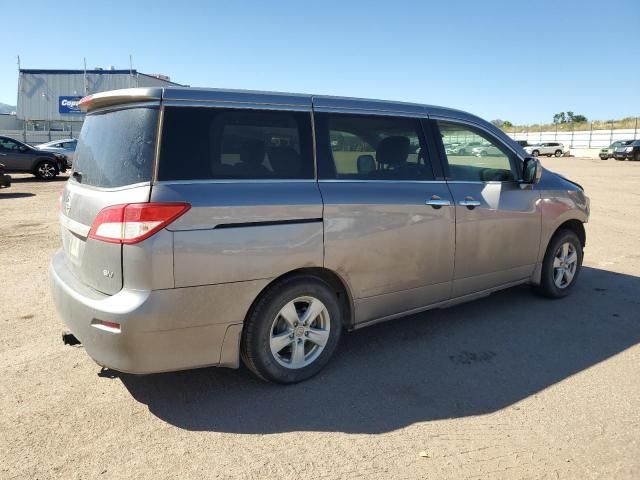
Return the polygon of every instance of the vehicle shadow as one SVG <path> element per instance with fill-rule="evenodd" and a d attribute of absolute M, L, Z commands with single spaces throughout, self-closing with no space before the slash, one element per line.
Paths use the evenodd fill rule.
<path fill-rule="evenodd" d="M 64 182 L 68 180 L 70 176 L 64 175 L 59 175 L 52 179 L 46 180 L 42 180 L 34 176 L 25 176 L 27 175 L 18 177 L 12 176 L 12 184 L 23 183 L 47 183 Z"/>
<path fill-rule="evenodd" d="M 345 335 L 336 356 L 318 376 L 301 384 L 289 386 L 270 385 L 255 379 L 246 369 L 234 370 L 212 368 L 146 376 L 117 375 L 136 400 L 146 404 L 154 416 L 183 429 L 262 434 L 293 431 L 335 431 L 351 433 L 376 433 L 390 431 L 418 422 L 490 413 L 509 406 L 619 353 L 640 342 L 639 296 L 640 278 L 592 268 L 585 267 L 571 297 L 559 301 L 537 297 L 528 287 L 517 287 L 477 301 L 445 310 L 437 310 L 374 326 Z"/>
<path fill-rule="evenodd" d="M 34 193 L 24 192 L 8 192 L 6 193 L 2 191 L 0 191 L 0 199 L 10 199 L 23 198 L 32 197 L 36 195 Z"/>

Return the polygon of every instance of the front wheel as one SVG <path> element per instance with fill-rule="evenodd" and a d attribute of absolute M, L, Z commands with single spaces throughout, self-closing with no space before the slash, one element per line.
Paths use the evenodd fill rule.
<path fill-rule="evenodd" d="M 560 150 L 556 150 L 554 153 L 555 157 L 559 157 L 562 156 L 562 151 Z"/>
<path fill-rule="evenodd" d="M 561 230 L 554 235 L 549 244 L 543 261 L 541 282 L 538 288 L 539 293 L 550 298 L 560 298 L 568 295 L 575 284 L 581 268 L 583 257 L 583 251 L 581 242 L 576 233 L 570 230 Z"/>
<path fill-rule="evenodd" d="M 311 276 L 296 276 L 277 282 L 265 291 L 252 309 L 245 322 L 241 348 L 242 359 L 246 366 L 259 377 L 267 381 L 286 384 L 299 382 L 307 379 L 318 373 L 328 362 L 336 349 L 341 335 L 342 324 L 340 307 L 335 292 L 323 281 Z"/>
<path fill-rule="evenodd" d="M 58 174 L 58 168 L 53 161 L 45 160 L 38 163 L 34 173 L 36 177 L 42 180 L 50 180 L 55 178 Z"/>
<path fill-rule="evenodd" d="M 539 155 L 539 151 L 537 150 L 533 150 L 532 152 L 532 156 L 534 157 L 538 157 Z"/>

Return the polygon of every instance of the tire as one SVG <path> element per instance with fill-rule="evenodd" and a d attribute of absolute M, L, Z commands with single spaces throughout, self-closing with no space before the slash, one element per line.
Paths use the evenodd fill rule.
<path fill-rule="evenodd" d="M 556 150 L 554 153 L 555 157 L 557 157 L 557 158 L 562 156 L 562 151 L 560 150 Z"/>
<path fill-rule="evenodd" d="M 576 233 L 570 230 L 562 229 L 557 232 L 552 238 L 547 248 L 543 262 L 541 276 L 541 282 L 537 289 L 540 294 L 549 298 L 561 298 L 569 294 L 577 280 L 581 269 L 583 257 L 583 252 L 581 243 Z M 570 261 L 575 253 L 575 261 Z"/>
<path fill-rule="evenodd" d="M 640 161 L 640 151 L 636 151 L 638 152 L 635 152 L 634 157 L 634 161 Z"/>
<path fill-rule="evenodd" d="M 41 160 L 36 166 L 34 171 L 34 175 L 38 178 L 42 180 L 52 180 L 58 175 L 59 171 L 57 165 L 53 161 L 47 160 Z"/>
<path fill-rule="evenodd" d="M 246 366 L 260 378 L 266 381 L 284 384 L 301 382 L 317 374 L 329 361 L 336 349 L 340 339 L 342 327 L 341 310 L 335 292 L 323 281 L 313 276 L 304 275 L 286 278 L 270 286 L 259 298 L 252 308 L 245 321 L 241 345 L 241 357 Z M 313 304 L 315 314 L 305 326 L 305 314 Z"/>
<path fill-rule="evenodd" d="M 540 152 L 537 150 L 533 150 L 532 152 L 532 156 L 534 157 L 538 157 Z"/>

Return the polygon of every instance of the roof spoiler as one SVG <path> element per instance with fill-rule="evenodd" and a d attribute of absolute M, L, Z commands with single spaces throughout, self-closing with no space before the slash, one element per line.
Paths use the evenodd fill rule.
<path fill-rule="evenodd" d="M 100 108 L 113 105 L 161 100 L 162 96 L 162 88 L 129 88 L 102 92 L 89 95 L 82 98 L 79 103 L 80 109 L 84 112 L 88 112 Z"/>

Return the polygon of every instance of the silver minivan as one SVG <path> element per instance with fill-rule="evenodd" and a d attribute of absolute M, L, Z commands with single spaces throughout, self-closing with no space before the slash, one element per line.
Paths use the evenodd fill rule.
<path fill-rule="evenodd" d="M 461 111 L 416 104 L 320 96 L 189 88 L 138 88 L 94 94 L 80 102 L 87 114 L 78 142 L 72 174 L 62 193 L 60 212 L 62 247 L 50 263 L 50 280 L 57 311 L 97 364 L 122 372 L 149 373 L 209 366 L 239 367 L 240 358 L 261 379 L 283 383 L 299 382 L 317 373 L 334 354 L 343 331 L 485 296 L 495 291 L 527 282 L 549 298 L 565 297 L 574 287 L 582 264 L 589 201 L 579 185 L 545 169 L 499 129 L 477 117 Z M 475 143 L 486 146 L 486 156 L 444 146 Z"/>

